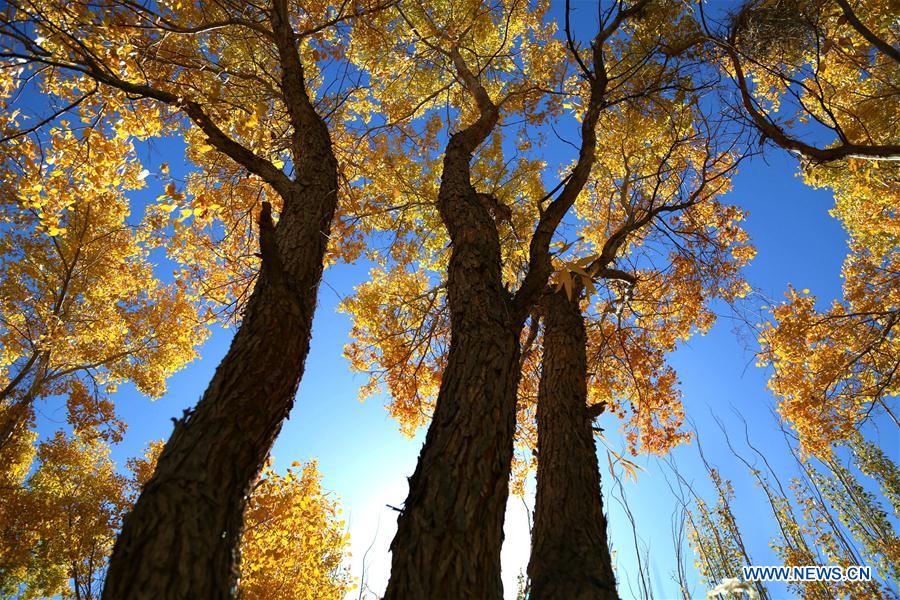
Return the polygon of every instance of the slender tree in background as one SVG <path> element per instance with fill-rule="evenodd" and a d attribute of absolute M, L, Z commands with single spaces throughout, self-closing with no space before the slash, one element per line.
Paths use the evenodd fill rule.
<path fill-rule="evenodd" d="M 238 549 L 247 495 L 294 400 L 309 345 L 312 319 L 332 220 L 338 200 L 337 165 L 328 126 L 314 103 L 308 79 L 314 76 L 317 47 L 335 33 L 337 24 L 381 7 L 346 3 L 336 14 L 325 5 L 305 8 L 283 0 L 264 6 L 234 5 L 228 2 L 160 5 L 110 1 L 92 5 L 62 2 L 11 2 L 4 10 L 1 30 L 5 46 L 0 55 L 36 71 L 49 92 L 81 103 L 85 93 L 103 95 L 107 108 L 125 114 L 137 105 L 139 120 L 149 120 L 151 130 L 183 126 L 182 116 L 192 123 L 191 133 L 206 149 L 229 159 L 261 182 L 258 215 L 262 271 L 246 304 L 236 336 L 199 404 L 181 419 L 160 457 L 156 471 L 125 521 L 110 562 L 103 597 L 226 597 L 235 590 L 238 571 Z M 274 132 L 255 127 L 244 111 L 259 106 L 251 115 L 284 123 Z M 285 147 L 294 175 L 284 173 L 284 160 L 272 156 Z M 273 206 L 280 214 L 275 226 Z"/>
<path fill-rule="evenodd" d="M 723 479 L 717 470 L 710 468 L 707 473 L 716 491 L 715 504 L 711 506 L 684 481 L 679 483 L 688 486 L 694 496 L 692 509 L 685 509 L 688 541 L 695 554 L 695 566 L 703 582 L 708 588 L 712 589 L 725 579 L 734 577 L 746 564 L 754 564 L 748 552 L 743 533 L 738 526 L 733 510 L 734 490 L 730 481 Z M 754 582 L 754 588 L 760 599 L 770 598 L 768 591 L 761 582 Z"/>
<path fill-rule="evenodd" d="M 875 598 L 894 597 L 890 585 L 897 568 L 897 537 L 879 499 L 867 487 L 859 476 L 860 468 L 876 473 L 892 473 L 897 467 L 882 455 L 869 455 L 874 445 L 859 438 L 854 439 L 854 452 L 848 461 L 832 456 L 816 465 L 813 459 L 799 455 L 797 439 L 784 430 L 789 449 L 796 460 L 797 472 L 786 487 L 771 467 L 765 453 L 751 444 L 749 435 L 745 441 L 756 457 L 752 461 L 735 450 L 730 440 L 726 439 L 736 457 L 745 464 L 770 507 L 778 532 L 770 541 L 770 546 L 781 563 L 787 566 L 822 565 L 866 565 L 875 567 L 882 580 L 862 581 L 814 581 L 789 583 L 788 588 L 800 598 L 832 598 L 836 597 Z M 734 490 L 730 481 L 724 477 L 702 457 L 717 494 L 716 509 L 711 509 L 693 487 L 675 468 L 681 487 L 687 487 L 693 499 L 694 508 L 688 510 L 689 541 L 697 556 L 697 569 L 710 585 L 733 576 L 735 565 L 752 564 L 745 545 L 742 524 L 737 521 L 733 505 Z M 859 456 L 870 456 L 872 461 L 860 460 Z"/>

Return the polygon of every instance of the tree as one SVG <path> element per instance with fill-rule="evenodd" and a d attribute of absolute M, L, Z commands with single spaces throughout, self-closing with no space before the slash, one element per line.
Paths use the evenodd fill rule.
<path fill-rule="evenodd" d="M 718 298 L 730 301 L 747 291 L 739 270 L 754 254 L 739 226 L 743 213 L 716 200 L 728 189 L 737 158 L 725 135 L 713 130 L 691 100 L 669 104 L 663 96 L 640 102 L 600 121 L 601 140 L 588 192 L 576 208 L 584 224 L 579 233 L 591 247 L 560 255 L 556 286 L 544 295 L 541 375 L 536 413 L 537 490 L 529 574 L 534 598 L 617 598 L 607 539 L 592 421 L 609 408 L 622 420 L 629 451 L 662 454 L 688 437 L 681 429 L 683 415 L 675 372 L 665 362 L 665 355 L 697 331 L 706 331 L 715 319 L 707 304 Z M 673 35 L 691 35 L 691 31 L 663 13 L 660 22 L 673 22 Z M 627 469 L 631 462 L 617 455 Z"/>
<path fill-rule="evenodd" d="M 603 512 L 597 456 L 586 399 L 587 389 L 586 332 L 577 298 L 568 299 L 563 291 L 545 296 L 542 307 L 545 314 L 544 350 L 537 413 L 538 443 L 537 491 L 531 553 L 528 568 L 531 598 L 618 598 L 609 547 L 606 536 L 607 521 Z"/>
<path fill-rule="evenodd" d="M 884 486 L 897 466 L 877 451 L 877 446 L 859 436 L 853 439 L 853 450 L 846 459 L 833 455 L 822 461 L 800 453 L 797 437 L 780 422 L 776 425 L 785 434 L 786 446 L 798 469 L 786 486 L 772 469 L 769 447 L 765 452 L 753 445 L 745 423 L 745 442 L 755 455 L 752 460 L 739 453 L 734 447 L 723 425 L 719 422 L 731 452 L 746 466 L 772 512 L 777 533 L 770 540 L 770 547 L 782 564 L 787 566 L 828 565 L 842 566 L 867 565 L 875 567 L 872 581 L 797 581 L 788 583 L 788 589 L 801 598 L 832 598 L 837 597 L 880 598 L 894 595 L 890 586 L 896 567 L 897 537 L 878 497 L 869 491 L 859 474 L 875 474 L 874 479 Z M 697 556 L 697 569 L 708 584 L 733 576 L 741 564 L 753 564 L 744 543 L 745 530 L 739 523 L 733 507 L 734 493 L 732 483 L 707 462 L 701 451 L 702 460 L 716 491 L 716 505 L 714 510 L 672 464 L 679 481 L 680 494 L 685 486 L 693 499 L 694 508 L 689 508 L 682 493 L 680 502 L 687 511 L 689 526 L 689 541 Z M 885 498 L 891 499 L 890 484 L 882 488 Z M 757 584 L 758 593 L 763 597 L 768 594 L 761 584 Z"/>
<path fill-rule="evenodd" d="M 753 564 L 746 548 L 743 534 L 738 526 L 732 507 L 734 499 L 734 489 L 730 480 L 724 480 L 716 469 L 708 468 L 708 475 L 716 490 L 715 506 L 711 508 L 705 501 L 691 490 L 694 495 L 694 508 L 686 510 L 688 529 L 687 534 L 690 545 L 696 555 L 695 566 L 703 581 L 710 589 L 714 589 L 720 582 L 733 577 L 747 564 Z M 753 582 L 753 587 L 759 598 L 766 599 L 770 597 L 767 589 L 759 582 Z"/>
<path fill-rule="evenodd" d="M 338 501 L 321 488 L 321 474 L 315 461 L 304 463 L 294 462 L 283 475 L 273 471 L 270 459 L 260 478 L 254 485 L 245 516 L 245 525 L 241 542 L 240 596 L 252 600 L 303 599 L 314 600 L 320 598 L 340 600 L 355 586 L 344 564 L 349 537 L 345 532 L 345 522 L 339 518 L 341 511 Z M 132 477 L 129 483 L 133 500 L 152 475 L 156 461 L 163 448 L 163 442 L 154 442 L 149 445 L 143 457 L 131 459 L 128 464 Z"/>
<path fill-rule="evenodd" d="M 804 452 L 827 455 L 835 444 L 845 443 L 872 414 L 886 413 L 897 425 L 897 417 L 888 400 L 898 393 L 897 371 L 900 364 L 895 328 L 900 312 L 898 297 L 897 213 L 892 190 L 897 174 L 894 164 L 850 159 L 845 163 L 808 167 L 805 173 L 807 183 L 816 187 L 831 187 L 837 204 L 831 213 L 840 219 L 849 237 L 849 252 L 842 269 L 842 296 L 823 309 L 818 306 L 816 295 L 791 289 L 786 292 L 787 300 L 771 308 L 773 321 L 762 328 L 760 361 L 774 368 L 768 387 L 780 398 L 779 411 L 796 428 Z"/>
<path fill-rule="evenodd" d="M 0 453 L 19 428 L 29 428 L 36 399 L 58 396 L 66 397 L 68 420 L 77 431 L 88 431 L 97 424 L 108 439 L 120 438 L 123 426 L 114 420 L 107 394 L 127 380 L 152 398 L 163 394 L 167 378 L 196 356 L 194 348 L 205 338 L 204 329 L 182 285 L 160 283 L 145 250 L 146 231 L 129 223 L 130 205 L 126 193 L 145 186 L 145 175 L 129 141 L 106 135 L 93 117 L 80 128 L 67 123 L 52 128 L 39 138 L 14 134 L 26 116 L 10 110 L 0 127 L 8 138 L 0 149 L 4 183 L 0 191 L 0 218 L 4 224 L 0 241 L 0 363 L 3 367 L 0 395 Z"/>
<path fill-rule="evenodd" d="M 516 401 L 536 395 L 537 377 L 519 378 L 533 363 L 534 336 L 522 330 L 530 317 L 532 334 L 537 332 L 534 311 L 553 269 L 549 250 L 557 225 L 591 180 L 593 166 L 603 151 L 614 157 L 619 147 L 606 148 L 597 142 L 598 133 L 611 128 L 608 141 L 623 133 L 617 117 L 646 95 L 669 93 L 682 101 L 693 85 L 686 76 L 691 64 L 653 34 L 679 9 L 674 3 L 660 8 L 640 5 L 610 8 L 590 58 L 577 57 L 584 69 L 557 91 L 549 83 L 531 91 L 518 80 L 519 69 L 526 69 L 526 82 L 541 80 L 529 70 L 563 63 L 562 49 L 543 39 L 544 53 L 520 64 L 516 56 L 539 44 L 522 47 L 504 28 L 519 32 L 518 13 L 490 15 L 495 25 L 479 25 L 482 14 L 456 7 L 440 12 L 403 11 L 397 22 L 400 52 L 418 56 L 416 48 L 457 75 L 472 100 L 458 109 L 465 115 L 474 100 L 478 108 L 466 128 L 451 136 L 438 169 L 441 116 L 427 111 L 435 95 L 446 93 L 456 109 L 460 89 L 431 79 L 421 70 L 387 80 L 375 95 L 395 100 L 398 86 L 406 96 L 405 109 L 422 115 L 419 130 L 375 139 L 380 160 L 363 188 L 370 203 L 363 219 L 377 234 L 386 231 L 386 248 L 369 254 L 379 265 L 343 306 L 354 317 L 353 341 L 346 350 L 355 368 L 371 373 L 360 394 L 365 397 L 384 385 L 391 396 L 390 409 L 407 433 L 431 419 L 429 432 L 393 546 L 394 571 L 388 594 L 471 593 L 472 589 L 496 589 L 500 527 L 508 478 Z M 539 178 L 546 165 L 530 153 L 535 144 L 526 124 L 541 125 L 561 115 L 560 108 L 569 108 L 581 118 L 582 148 L 571 173 L 548 194 Z M 677 414 L 647 410 L 636 425 L 652 444 L 654 414 L 677 420 Z M 438 557 L 438 540 L 469 539 L 464 557 L 447 541 Z M 506 157 L 503 139 L 507 127 L 515 132 L 515 154 Z M 474 50 L 486 45 L 476 34 L 483 29 L 500 38 L 480 54 Z M 533 435 L 533 422 L 519 418 L 519 439 Z M 407 142 L 421 149 L 421 158 L 409 161 L 402 149 Z M 639 124 L 629 133 L 637 140 L 660 133 L 641 131 Z M 437 491 L 453 479 L 455 499 Z M 422 88 L 420 104 L 408 99 L 408 90 Z M 445 580 L 455 567 L 470 575 Z M 604 264 L 608 267 L 622 243 L 621 238 Z M 476 505 L 484 489 L 498 492 Z M 610 232 L 598 229 L 599 247 Z M 733 219 L 720 216 L 723 228 Z M 437 212 L 428 208 L 437 196 Z M 541 75 L 552 83 L 560 77 Z M 662 285 L 648 287 L 661 294 Z M 477 457 L 466 448 L 479 448 Z M 647 149 L 634 148 L 635 157 Z"/>
<path fill-rule="evenodd" d="M 890 117 L 897 107 L 896 76 L 900 55 L 891 42 L 893 14 L 891 3 L 879 0 L 819 2 L 815 1 L 751 0 L 742 4 L 728 20 L 725 33 L 712 33 L 703 14 L 704 24 L 721 49 L 724 68 L 732 75 L 741 111 L 762 137 L 814 164 L 850 159 L 896 161 L 900 156 L 900 145 L 896 145 L 897 127 Z M 819 146 L 813 141 L 820 135 L 832 136 L 827 146 Z M 808 123 L 815 125 L 804 132 L 802 126 Z M 788 113 L 779 119 L 775 114 Z"/>
<path fill-rule="evenodd" d="M 230 3 L 153 5 L 111 1 L 88 6 L 52 1 L 9 3 L 0 26 L 5 45 L 0 56 L 32 66 L 51 91 L 77 104 L 97 95 L 122 116 L 124 136 L 135 122 L 149 121 L 142 131 L 180 130 L 199 144 L 198 151 L 214 151 L 217 165 L 227 157 L 258 182 L 259 203 L 252 208 L 258 220 L 261 267 L 232 345 L 197 407 L 179 421 L 158 462 L 156 472 L 125 521 L 110 563 L 103 597 L 225 597 L 233 591 L 237 580 L 237 553 L 246 498 L 281 424 L 291 409 L 309 346 L 311 325 L 328 237 L 338 199 L 337 163 L 324 109 L 316 106 L 309 80 L 316 75 L 313 65 L 340 23 L 382 7 L 376 4 L 346 4 L 335 14 L 324 4 L 308 9 L 282 0 L 263 7 L 236 6 Z M 283 160 L 272 156 L 283 148 L 295 174 L 285 174 Z M 273 132 L 256 127 L 260 117 L 278 123 Z M 256 124 L 247 115 L 247 107 L 255 107 Z M 280 214 L 276 227 L 273 208 Z"/>
<path fill-rule="evenodd" d="M 254 488 L 248 508 L 247 523 L 242 541 L 241 597 L 263 600 L 278 599 L 342 599 L 354 586 L 343 562 L 349 538 L 344 531 L 344 521 L 339 518 L 340 510 L 336 501 L 321 490 L 321 475 L 315 462 L 296 463 L 281 476 L 268 468 Z"/>
<path fill-rule="evenodd" d="M 511 190 L 513 205 L 502 201 L 479 175 L 502 170 L 481 164 L 502 155 L 502 139 L 495 128 L 520 110 L 527 121 L 539 123 L 552 114 L 559 102 L 541 103 L 566 65 L 563 49 L 552 41 L 540 18 L 544 7 L 521 4 L 487 9 L 476 2 L 437 8 L 401 7 L 393 21 L 381 27 L 396 37 L 394 65 L 425 54 L 445 79 L 448 72 L 457 78 L 448 85 L 423 70 L 386 81 L 375 93 L 388 95 L 423 90 L 410 103 L 415 112 L 447 90 L 452 106 L 460 111 L 464 126 L 450 136 L 444 148 L 439 183 L 425 176 L 424 196 L 433 191 L 440 219 L 450 240 L 445 279 L 450 338 L 429 430 L 392 545 L 392 574 L 386 595 L 390 598 L 438 595 L 500 597 L 499 555 L 513 446 L 522 329 L 551 273 L 550 246 L 555 230 L 585 185 L 594 157 L 597 118 L 602 110 L 623 101 L 628 92 L 629 72 L 615 80 L 606 70 L 603 47 L 644 4 L 612 9 L 583 71 L 583 82 L 568 92 L 582 104 L 582 144 L 574 168 L 554 190 L 529 197 Z M 516 253 L 505 255 L 499 234 L 524 223 L 525 241 Z M 441 121 L 425 120 L 423 139 L 433 139 Z M 472 156 L 487 141 L 476 160 Z M 438 161 L 425 157 L 424 165 Z M 428 226 L 424 217 L 417 228 Z"/>

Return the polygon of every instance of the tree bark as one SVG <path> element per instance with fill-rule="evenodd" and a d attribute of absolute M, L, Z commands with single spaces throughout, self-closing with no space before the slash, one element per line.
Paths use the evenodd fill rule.
<path fill-rule="evenodd" d="M 479 103 L 483 110 L 479 121 L 451 138 L 445 154 L 438 207 L 451 238 L 452 253 L 448 267 L 447 291 L 451 318 L 451 343 L 434 414 L 416 470 L 409 481 L 410 491 L 398 521 L 398 531 L 392 543 L 392 572 L 385 596 L 386 600 L 435 598 L 474 599 L 502 599 L 500 557 L 515 425 L 516 395 L 519 377 L 519 337 L 524 321 L 510 309 L 512 297 L 502 282 L 500 243 L 495 221 L 471 184 L 469 163 L 472 152 L 496 124 L 497 112 L 483 94 Z"/>
<path fill-rule="evenodd" d="M 579 293 L 570 301 L 563 292 L 547 293 L 543 301 L 545 327 L 542 366 L 537 409 L 538 441 L 537 490 L 531 554 L 527 571 L 531 582 L 531 598 L 535 600 L 614 600 L 618 598 L 606 532 L 607 524 L 603 511 L 598 462 L 592 428 L 592 416 L 587 407 L 586 368 L 586 337 L 584 320 L 578 302 Z"/>
<path fill-rule="evenodd" d="M 488 137 L 498 121 L 498 108 L 456 48 L 447 51 L 457 73 L 479 108 L 479 119 L 450 138 L 445 153 L 437 206 L 451 239 L 451 257 L 448 267 L 447 291 L 451 320 L 451 343 L 432 421 L 415 472 L 409 481 L 410 489 L 392 546 L 392 570 L 385 600 L 440 598 L 502 599 L 500 556 L 514 438 L 517 389 L 520 376 L 520 337 L 526 318 L 552 272 L 549 246 L 556 228 L 584 185 L 594 160 L 596 126 L 608 81 L 603 67 L 602 44 L 620 23 L 648 0 L 642 0 L 633 8 L 620 12 L 595 41 L 593 55 L 597 76 L 591 76 L 591 98 L 582 125 L 582 144 L 576 165 L 558 197 L 544 210 L 532 236 L 528 270 L 515 295 L 506 289 L 502 280 L 500 243 L 495 221 L 471 184 L 470 161 L 474 150 Z"/>
<path fill-rule="evenodd" d="M 328 237 L 337 201 L 337 165 L 325 122 L 307 117 L 297 166 L 298 180 L 291 185 L 278 226 L 274 228 L 265 209 L 260 222 L 263 268 L 249 300 L 245 316 L 227 353 L 196 408 L 178 422 L 163 451 L 154 474 L 124 522 L 112 555 L 102 597 L 107 600 L 133 599 L 206 599 L 234 597 L 239 574 L 239 547 L 246 498 L 293 403 L 310 344 L 311 329 Z"/>

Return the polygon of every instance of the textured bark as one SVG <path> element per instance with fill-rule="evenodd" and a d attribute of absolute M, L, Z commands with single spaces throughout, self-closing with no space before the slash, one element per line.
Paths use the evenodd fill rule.
<path fill-rule="evenodd" d="M 438 206 L 452 241 L 447 283 L 452 332 L 447 365 L 444 371 L 434 414 L 416 469 L 409 482 L 410 489 L 392 545 L 392 571 L 385 598 L 390 600 L 438 598 L 473 599 L 501 599 L 500 557 L 514 432 L 520 334 L 524 320 L 510 311 L 511 295 L 502 284 L 499 236 L 489 209 L 471 186 L 469 161 L 472 152 L 496 124 L 496 110 L 481 93 L 482 118 L 450 139 L 445 155 Z"/>
<path fill-rule="evenodd" d="M 238 576 L 238 550 L 246 498 L 292 405 L 309 347 L 312 321 L 328 233 L 333 214 L 336 182 L 333 156 L 319 155 L 320 163 L 330 167 L 320 171 L 321 178 L 304 189 L 304 206 L 295 198 L 283 215 L 275 231 L 283 272 L 276 276 L 265 267 L 248 303 L 245 317 L 227 353 L 197 407 L 178 424 L 159 459 L 157 469 L 124 524 L 111 559 L 103 596 L 107 599 L 134 598 L 225 598 L 233 596 Z"/>
<path fill-rule="evenodd" d="M 207 131 L 211 142 L 273 185 L 285 202 L 276 228 L 266 205 L 260 219 L 260 242 L 263 267 L 234 340 L 196 408 L 178 422 L 163 451 L 155 472 L 124 522 L 112 555 L 103 592 L 103 599 L 209 599 L 234 597 L 239 573 L 239 546 L 246 500 L 278 432 L 292 407 L 310 344 L 311 328 L 327 241 L 337 201 L 337 166 L 326 124 L 315 113 L 306 92 L 294 36 L 287 23 L 285 2 L 274 2 L 273 26 L 283 67 L 282 88 L 291 115 L 297 180 L 292 182 L 268 164 L 224 138 L 211 122 L 204 124 L 201 109 L 189 106 L 184 110 Z"/>
<path fill-rule="evenodd" d="M 606 532 L 607 523 L 603 511 L 598 463 L 589 410 L 586 404 L 586 338 L 584 320 L 576 299 L 571 301 L 561 292 L 547 294 L 544 299 L 544 350 L 537 411 L 538 444 L 537 494 L 528 574 L 531 582 L 531 598 L 535 600 L 613 600 L 618 598 Z"/>
<path fill-rule="evenodd" d="M 531 239 L 529 266 L 521 286 L 514 295 L 503 286 L 499 237 L 490 209 L 471 185 L 469 165 L 473 151 L 486 139 L 498 121 L 498 109 L 456 48 L 448 52 L 458 75 L 479 108 L 479 119 L 450 138 L 445 154 L 437 205 L 451 239 L 451 258 L 448 267 L 447 293 L 451 319 L 451 343 L 434 414 L 410 487 L 392 546 L 392 571 L 385 598 L 389 600 L 435 598 L 501 599 L 500 555 L 514 437 L 517 387 L 520 375 L 520 335 L 526 319 L 552 271 L 549 248 L 554 231 L 584 185 L 593 162 L 596 139 L 595 125 L 602 109 L 607 80 L 602 57 L 602 43 L 631 12 L 619 12 L 612 25 L 598 35 L 593 54 L 597 76 L 591 78 L 591 97 L 582 128 L 582 145 L 577 164 L 559 196 L 544 210 Z"/>

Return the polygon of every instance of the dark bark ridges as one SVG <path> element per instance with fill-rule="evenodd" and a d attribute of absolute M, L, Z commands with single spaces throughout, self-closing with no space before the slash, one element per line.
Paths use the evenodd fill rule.
<path fill-rule="evenodd" d="M 603 510 L 598 463 L 590 413 L 587 406 L 585 324 L 577 299 L 569 300 L 563 292 L 548 293 L 543 300 L 544 323 L 544 349 L 537 410 L 538 436 L 537 490 L 531 555 L 528 567 L 531 589 L 530 599 L 538 600 L 613 600 L 618 598 L 606 532 L 607 525 Z"/>
<path fill-rule="evenodd" d="M 309 144 L 300 166 L 304 175 L 291 196 L 284 199 L 284 210 L 274 232 L 280 273 L 268 273 L 266 263 L 249 300 L 242 324 L 198 405 L 176 428 L 161 454 L 156 470 L 124 524 L 109 565 L 103 599 L 165 599 L 228 598 L 235 594 L 239 572 L 238 552 L 246 498 L 293 403 L 310 344 L 311 328 L 328 236 L 335 209 L 337 184 L 336 163 L 327 140 Z"/>
<path fill-rule="evenodd" d="M 388 600 L 433 598 L 502 599 L 500 559 L 515 422 L 516 393 L 519 377 L 519 335 L 523 325 L 510 315 L 511 296 L 502 283 L 500 244 L 495 221 L 470 183 L 469 165 L 471 148 L 477 145 L 470 128 L 453 136 L 446 150 L 438 207 L 452 241 L 447 284 L 452 332 L 447 364 L 443 374 L 435 411 L 417 467 L 410 481 L 410 489 L 392 546 L 392 575 L 384 597 Z M 497 119 L 494 113 L 472 127 L 479 127 L 476 138 L 483 139 Z"/>

